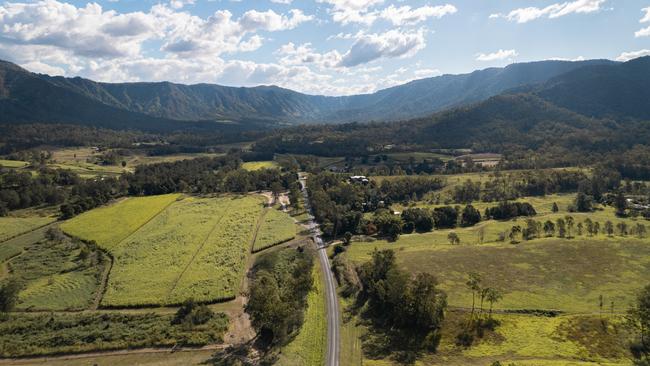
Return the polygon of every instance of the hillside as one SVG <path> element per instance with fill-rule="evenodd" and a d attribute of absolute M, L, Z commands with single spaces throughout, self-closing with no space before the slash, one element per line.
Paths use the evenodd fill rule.
<path fill-rule="evenodd" d="M 241 128 L 265 127 L 301 123 L 328 123 L 402 120 L 425 116 L 444 109 L 484 100 L 510 89 L 543 83 L 562 74 L 584 67 L 603 67 L 617 65 L 612 61 L 596 60 L 580 62 L 550 61 L 510 65 L 504 68 L 492 68 L 461 75 L 449 75 L 419 80 L 371 94 L 341 97 L 312 96 L 273 86 L 263 86 L 251 88 L 239 88 L 208 84 L 185 85 L 166 82 L 150 83 L 101 83 L 86 79 L 57 77 L 31 73 L 11 63 L 0 61 L 0 123 L 24 123 L 29 122 L 70 123 L 115 128 L 131 128 L 157 130 L 185 128 L 191 125 L 177 123 L 176 121 L 206 121 L 227 123 L 231 129 L 234 121 Z"/>

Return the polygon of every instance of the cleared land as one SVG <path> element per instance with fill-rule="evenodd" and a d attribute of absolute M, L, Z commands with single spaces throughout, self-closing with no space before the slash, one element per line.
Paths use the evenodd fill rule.
<path fill-rule="evenodd" d="M 128 199 L 111 206 L 90 211 L 62 225 L 66 233 L 88 240 L 95 240 L 100 247 L 108 251 L 114 259 L 102 305 L 110 307 L 122 307 L 178 304 L 190 298 L 200 301 L 218 301 L 234 297 L 238 291 L 246 262 L 252 248 L 254 232 L 263 207 L 264 198 L 257 196 L 213 198 L 198 198 L 190 197 L 180 200 L 177 194 L 162 196 Z"/>
<path fill-rule="evenodd" d="M 29 163 L 24 161 L 10 160 L 8 160 L 0 159 L 0 167 L 11 168 L 23 168 L 29 165 Z"/>
<path fill-rule="evenodd" d="M 281 357 L 277 365 L 288 366 L 316 366 L 323 365 L 325 361 L 325 355 L 327 344 L 327 319 L 323 279 L 319 265 L 315 263 L 312 273 L 314 282 L 312 289 L 307 298 L 308 305 L 305 314 L 305 320 L 296 338 L 282 350 Z"/>
<path fill-rule="evenodd" d="M 519 314 L 495 314 L 494 318 L 501 322 L 495 331 L 488 331 L 483 338 L 478 340 L 469 348 L 460 347 L 455 344 L 455 336 L 465 323 L 467 314 L 456 312 L 449 312 L 445 320 L 441 341 L 437 354 L 424 356 L 414 364 L 420 366 L 428 365 L 479 366 L 489 365 L 498 360 L 504 365 L 514 364 L 518 366 L 576 366 L 599 365 L 621 366 L 630 364 L 627 344 L 629 335 L 622 325 L 623 317 L 605 315 L 606 327 L 602 326 L 598 316 L 571 315 L 555 317 L 543 317 Z M 388 360 L 374 360 L 364 359 L 362 365 L 386 366 L 399 365 Z"/>
<path fill-rule="evenodd" d="M 276 162 L 272 161 L 257 161 L 253 162 L 246 162 L 242 164 L 242 168 L 246 170 L 253 171 L 263 169 L 271 169 L 278 168 L 279 166 Z"/>
<path fill-rule="evenodd" d="M 134 232 L 179 198 L 178 193 L 158 196 L 131 198 L 120 201 L 112 205 L 98 208 L 82 214 L 66 222 L 61 225 L 62 230 L 71 235 L 87 241 L 94 240 L 103 248 L 109 251 L 128 236 Z"/>
<path fill-rule="evenodd" d="M 253 248 L 254 253 L 255 252 L 259 251 L 295 238 L 296 234 L 296 227 L 293 218 L 286 213 L 275 209 L 268 209 L 265 213 L 257 234 Z"/>
<path fill-rule="evenodd" d="M 21 217 L 0 217 L 0 242 L 3 242 L 18 235 L 22 234 L 55 221 L 55 218 L 51 217 L 29 217 L 25 218 Z M 0 245 L 0 251 L 2 251 L 1 244 Z"/>

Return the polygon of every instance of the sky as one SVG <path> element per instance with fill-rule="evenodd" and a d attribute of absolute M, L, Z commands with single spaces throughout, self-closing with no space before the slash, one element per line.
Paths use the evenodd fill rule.
<path fill-rule="evenodd" d="M 310 94 L 345 95 L 371 92 L 417 79 L 445 74 L 457 74 L 490 67 L 501 67 L 512 63 L 553 59 L 574 60 L 603 58 L 622 61 L 650 54 L 650 0 L 256 0 L 110 0 L 96 1 L 30 0 L 0 1 L 0 59 L 14 62 L 31 71 L 53 75 L 78 76 L 106 82 L 169 81 L 188 84 L 211 83 L 233 86 L 277 85 Z"/>

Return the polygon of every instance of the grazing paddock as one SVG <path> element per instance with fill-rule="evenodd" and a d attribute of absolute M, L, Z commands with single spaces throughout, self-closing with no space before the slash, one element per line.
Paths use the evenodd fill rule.
<path fill-rule="evenodd" d="M 274 161 L 256 161 L 254 162 L 245 162 L 242 164 L 242 168 L 249 171 L 254 171 L 262 169 L 272 169 L 277 168 L 280 166 Z"/>
<path fill-rule="evenodd" d="M 323 280 L 320 266 L 316 263 L 313 267 L 313 286 L 307 298 L 308 305 L 305 314 L 305 319 L 297 336 L 282 350 L 281 357 L 279 364 L 285 366 L 316 366 L 323 365 L 325 361 L 325 353 L 327 346 L 327 318 Z"/>
<path fill-rule="evenodd" d="M 131 198 L 125 199 L 111 205 L 91 210 L 61 224 L 61 229 L 68 234 L 84 240 L 94 240 L 101 248 L 111 251 L 115 246 L 142 226 L 179 198 L 178 193 L 156 196 Z"/>
<path fill-rule="evenodd" d="M 3 242 L 18 235 L 22 234 L 55 221 L 55 218 L 51 217 L 0 217 L 0 242 Z M 0 245 L 0 253 L 2 250 L 1 243 Z"/>
<path fill-rule="evenodd" d="M 287 241 L 296 237 L 296 226 L 293 218 L 286 213 L 275 209 L 268 209 L 265 213 L 259 228 L 253 248 L 253 253 Z"/>
<path fill-rule="evenodd" d="M 471 307 L 471 292 L 467 290 L 465 284 L 468 274 L 473 271 L 481 274 L 486 285 L 495 287 L 504 292 L 504 299 L 496 306 L 506 309 L 550 309 L 577 312 L 598 312 L 598 297 L 603 295 L 607 304 L 614 300 L 615 311 L 624 312 L 635 294 L 650 277 L 650 246 L 647 241 L 628 239 L 585 238 L 573 239 L 544 238 L 514 245 L 509 243 L 476 245 L 460 245 L 438 244 L 431 241 L 417 242 L 430 234 L 414 234 L 405 236 L 394 243 L 380 241 L 372 243 L 353 243 L 345 254 L 358 263 L 368 260 L 374 249 L 395 249 L 399 265 L 411 272 L 430 272 L 437 277 L 443 289 L 448 292 L 450 306 Z"/>

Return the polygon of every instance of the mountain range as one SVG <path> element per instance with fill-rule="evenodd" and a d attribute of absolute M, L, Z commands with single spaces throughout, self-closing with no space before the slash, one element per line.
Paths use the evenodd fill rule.
<path fill-rule="evenodd" d="M 332 123 L 406 120 L 425 117 L 450 108 L 462 108 L 504 93 L 531 93 L 546 101 L 588 116 L 600 116 L 620 114 L 636 118 L 650 118 L 648 105 L 650 68 L 648 59 L 639 59 L 625 63 L 602 60 L 578 61 L 545 61 L 515 64 L 502 68 L 491 68 L 460 75 L 448 75 L 418 80 L 370 94 L 337 97 L 308 95 L 274 86 L 245 87 L 231 87 L 209 84 L 184 85 L 166 82 L 146 83 L 103 83 L 77 77 L 73 78 L 57 77 L 32 73 L 12 63 L 0 61 L 0 123 L 67 123 L 116 128 L 130 128 L 161 131 L 194 127 L 231 128 L 248 128 L 271 127 L 313 123 Z"/>

